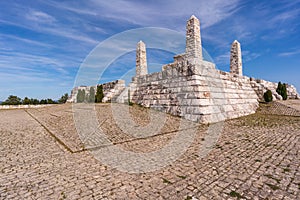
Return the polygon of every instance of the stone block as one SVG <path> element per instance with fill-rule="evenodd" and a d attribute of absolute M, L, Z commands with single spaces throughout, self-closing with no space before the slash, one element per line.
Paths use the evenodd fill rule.
<path fill-rule="evenodd" d="M 211 99 L 191 99 L 190 101 L 190 105 L 193 106 L 207 106 L 212 104 Z"/>

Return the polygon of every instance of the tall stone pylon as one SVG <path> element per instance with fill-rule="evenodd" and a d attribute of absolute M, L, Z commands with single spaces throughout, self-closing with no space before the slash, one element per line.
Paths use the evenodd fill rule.
<path fill-rule="evenodd" d="M 203 60 L 202 53 L 201 35 L 200 32 L 200 22 L 193 14 L 187 22 L 186 31 L 186 54 L 187 58 L 191 59 L 195 58 L 198 59 Z"/>
<path fill-rule="evenodd" d="M 241 47 L 240 43 L 236 40 L 232 43 L 230 55 L 230 72 L 234 74 L 240 75 L 241 76 L 243 75 L 242 68 L 242 60 Z"/>
<path fill-rule="evenodd" d="M 147 64 L 146 51 L 146 46 L 144 42 L 140 41 L 139 41 L 137 45 L 136 54 L 136 76 L 139 76 L 148 74 Z"/>

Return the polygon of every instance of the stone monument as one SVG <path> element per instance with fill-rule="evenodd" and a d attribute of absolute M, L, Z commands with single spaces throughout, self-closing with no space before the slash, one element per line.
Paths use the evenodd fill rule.
<path fill-rule="evenodd" d="M 137 45 L 136 54 L 136 76 L 139 76 L 148 74 L 147 63 L 146 50 L 146 46 L 144 42 L 140 41 L 139 41 Z"/>
<path fill-rule="evenodd" d="M 200 23 L 198 19 L 197 19 L 193 14 L 187 22 L 186 31 L 186 51 L 185 51 L 187 59 L 198 59 L 202 60 L 203 59 L 202 54 L 202 48 L 200 30 Z"/>
<path fill-rule="evenodd" d="M 240 44 L 236 39 L 232 44 L 230 53 L 230 72 L 234 74 L 240 75 L 241 76 L 243 75 L 242 70 L 242 61 L 241 48 Z"/>
<path fill-rule="evenodd" d="M 132 82 L 126 87 L 124 82 L 120 80 L 110 83 L 102 84 L 105 97 L 104 100 L 121 103 L 128 103 L 128 99 L 133 103 L 148 107 L 193 121 L 201 123 L 211 123 L 243 116 L 254 113 L 258 107 L 258 103 L 263 99 L 263 95 L 266 90 L 271 90 L 274 96 L 274 100 L 279 99 L 280 95 L 276 93 L 277 83 L 247 77 L 242 74 L 242 56 L 240 43 L 236 40 L 232 43 L 230 54 L 230 72 L 226 72 L 216 69 L 214 63 L 203 60 L 200 29 L 200 22 L 194 15 L 187 21 L 186 32 L 186 48 L 184 53 L 174 56 L 174 62 L 162 66 L 162 71 L 148 74 L 147 64 L 146 47 L 145 43 L 141 41 L 137 43 L 136 54 L 136 75 L 132 78 Z M 299 95 L 293 86 L 287 84 L 288 98 L 299 98 Z M 73 99 L 76 100 L 76 87 L 72 92 Z"/>

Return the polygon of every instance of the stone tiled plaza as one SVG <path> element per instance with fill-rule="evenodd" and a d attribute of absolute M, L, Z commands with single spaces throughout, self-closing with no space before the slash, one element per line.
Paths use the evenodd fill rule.
<path fill-rule="evenodd" d="M 81 141 L 76 131 L 73 118 L 73 112 L 71 104 L 50 106 L 45 108 L 0 110 L 0 149 L 1 153 L 0 176 L 0 199 L 300 199 L 300 144 L 299 140 L 300 132 L 300 119 L 298 113 L 300 106 L 299 100 L 287 101 L 281 109 L 285 116 L 281 115 L 269 115 L 268 113 L 277 114 L 272 107 L 277 105 L 262 105 L 256 114 L 225 121 L 219 129 L 220 135 L 217 141 L 204 158 L 198 155 L 210 126 L 197 124 L 192 124 L 197 131 L 192 143 L 188 148 L 175 162 L 151 172 L 135 173 L 130 173 L 118 170 L 111 165 L 106 165 L 93 156 L 93 149 L 89 150 Z M 115 145 L 128 151 L 137 152 L 152 152 L 160 149 L 170 142 L 178 134 L 183 134 L 178 125 L 180 118 L 167 115 L 164 125 L 156 135 L 140 138 L 135 138 L 131 135 L 123 133 L 115 122 L 110 104 L 97 104 L 95 108 L 100 126 L 114 146 Z M 149 110 L 135 105 L 130 106 L 129 110 L 134 121 L 141 126 L 146 126 L 149 121 Z M 110 155 L 114 162 L 121 161 Z"/>

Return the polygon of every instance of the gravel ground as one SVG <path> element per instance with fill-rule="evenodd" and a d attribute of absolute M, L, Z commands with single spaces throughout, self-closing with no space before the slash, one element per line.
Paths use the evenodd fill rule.
<path fill-rule="evenodd" d="M 213 125 L 201 125 L 185 121 L 177 117 L 167 115 L 137 106 L 128 107 L 123 105 L 99 104 L 95 106 L 79 105 L 73 108 L 70 104 L 34 109 L 0 110 L 0 148 L 1 154 L 0 161 L 0 199 L 185 199 L 300 199 L 300 117 L 290 116 L 268 115 L 263 112 Z M 94 125 L 99 129 L 90 134 L 81 135 L 80 130 L 85 127 L 89 130 Z M 285 103 L 291 108 L 300 110 L 298 101 Z M 77 113 L 80 108 L 82 111 L 78 118 L 83 123 L 75 124 Z M 124 157 L 120 154 L 110 150 L 117 149 L 128 154 Z M 207 155 L 199 153 L 206 150 Z M 86 120 L 87 115 L 91 121 Z M 267 107 L 263 106 L 261 110 Z"/>

